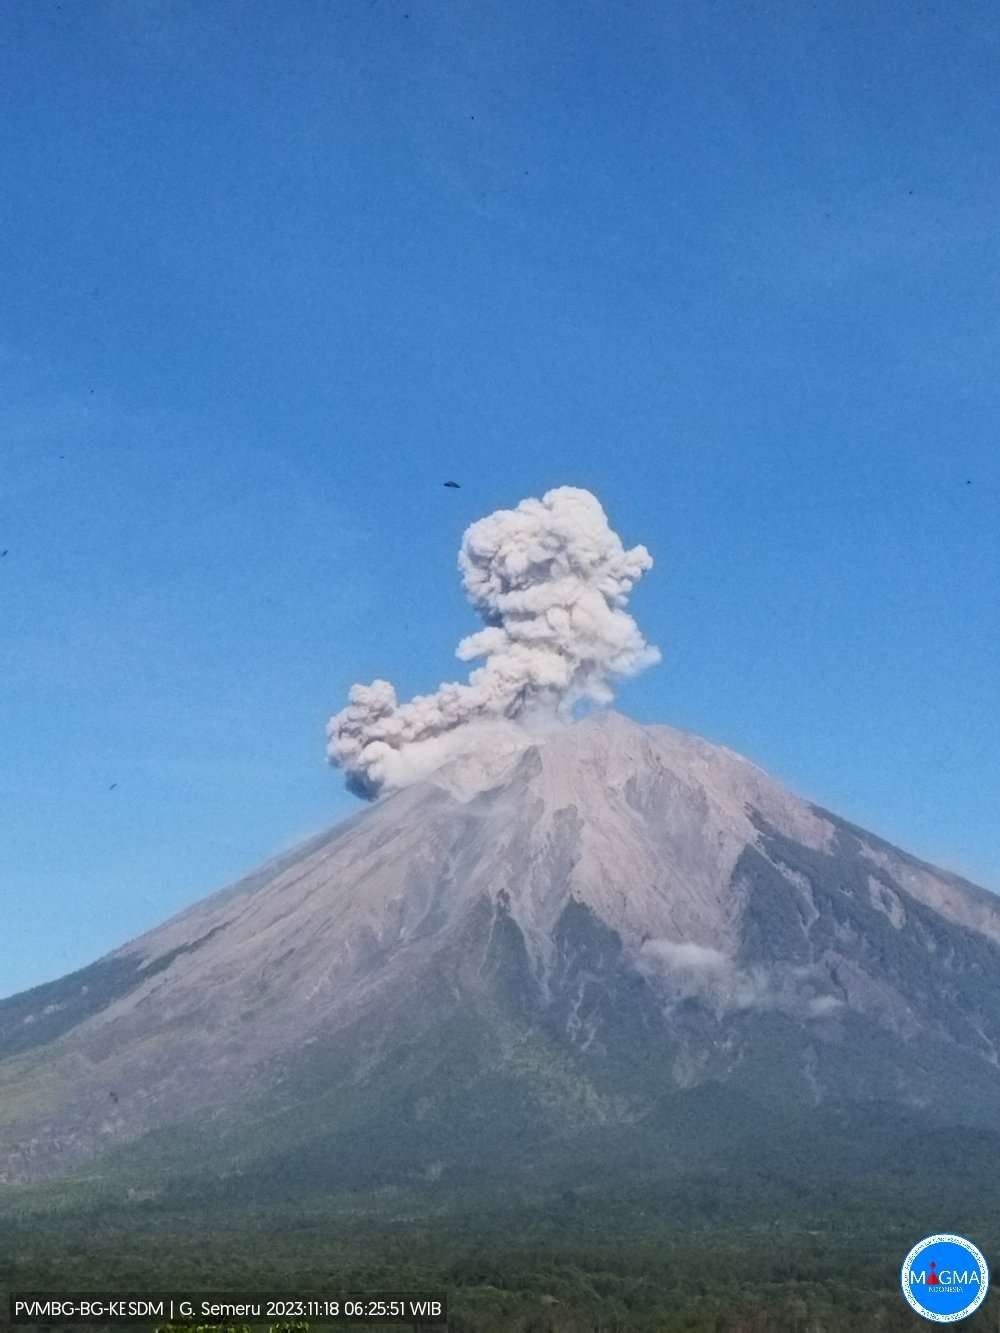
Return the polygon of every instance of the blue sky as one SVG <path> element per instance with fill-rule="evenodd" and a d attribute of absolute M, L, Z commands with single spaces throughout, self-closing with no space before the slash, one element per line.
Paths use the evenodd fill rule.
<path fill-rule="evenodd" d="M 998 324 L 1000 15 L 994 5 L 574 3 L 95 0 L 86 6 L 37 0 L 0 8 L 0 549 L 0 928 L 0 994 L 79 967 L 354 807 L 323 759 L 323 724 L 353 681 L 386 675 L 404 696 L 460 674 L 453 647 L 475 625 L 454 571 L 461 530 L 474 518 L 560 483 L 593 488 L 626 543 L 645 542 L 657 560 L 631 607 L 665 662 L 621 692 L 630 715 L 691 728 L 742 751 L 802 792 L 913 850 L 1000 889 Z"/>

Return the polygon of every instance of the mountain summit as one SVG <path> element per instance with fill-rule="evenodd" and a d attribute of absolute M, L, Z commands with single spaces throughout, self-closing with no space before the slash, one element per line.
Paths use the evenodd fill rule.
<path fill-rule="evenodd" d="M 524 1174 L 576 1189 L 590 1162 L 644 1171 L 726 1161 L 749 1136 L 846 1134 L 859 1151 L 889 1129 L 992 1128 L 1000 1114 L 1000 900 L 797 797 L 733 751 L 662 725 L 643 727 L 609 711 L 537 731 L 496 721 L 470 729 L 470 746 L 423 781 L 393 794 L 78 973 L 0 1002 L 0 1181 L 19 1182 L 83 1170 L 144 1180 L 155 1194 L 181 1178 L 240 1192 L 454 1182 Z"/>

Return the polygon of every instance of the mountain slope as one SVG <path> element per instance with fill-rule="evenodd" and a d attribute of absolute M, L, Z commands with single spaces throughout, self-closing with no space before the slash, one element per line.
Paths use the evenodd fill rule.
<path fill-rule="evenodd" d="M 157 1192 L 192 1179 L 229 1195 L 518 1178 L 574 1189 L 588 1173 L 721 1168 L 763 1158 L 780 1138 L 849 1143 L 859 1162 L 884 1158 L 887 1133 L 918 1135 L 945 1126 L 993 1127 L 1000 1112 L 1000 900 L 795 797 L 740 755 L 667 727 L 640 727 L 612 712 L 538 733 L 498 723 L 428 781 L 398 792 L 77 974 L 0 1003 L 0 1181 L 29 1181 L 73 1170 L 116 1172 Z"/>

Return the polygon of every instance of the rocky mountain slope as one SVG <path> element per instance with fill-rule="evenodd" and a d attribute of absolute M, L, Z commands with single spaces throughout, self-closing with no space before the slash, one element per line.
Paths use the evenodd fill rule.
<path fill-rule="evenodd" d="M 507 723 L 476 728 L 469 752 L 78 973 L 0 1002 L 0 1181 L 11 1185 L 69 1173 L 114 1174 L 156 1194 L 182 1179 L 229 1194 L 361 1187 L 547 1173 L 559 1188 L 579 1188 L 592 1162 L 637 1171 L 694 1161 L 715 1169 L 787 1134 L 821 1143 L 824 1133 L 877 1155 L 899 1127 L 991 1132 L 1000 1115 L 1000 900 L 797 798 L 736 753 L 664 726 L 641 727 L 612 712 L 537 732 Z"/>

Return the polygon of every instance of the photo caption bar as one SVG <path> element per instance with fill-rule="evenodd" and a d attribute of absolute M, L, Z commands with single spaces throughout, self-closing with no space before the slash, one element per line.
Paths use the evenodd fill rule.
<path fill-rule="evenodd" d="M 251 1324 L 299 1322 L 322 1324 L 396 1323 L 430 1325 L 447 1323 L 447 1297 L 444 1293 L 272 1294 L 245 1293 L 51 1292 L 11 1292 L 8 1303 L 10 1325 L 18 1326 L 41 1324 L 208 1324 L 236 1322 Z"/>

